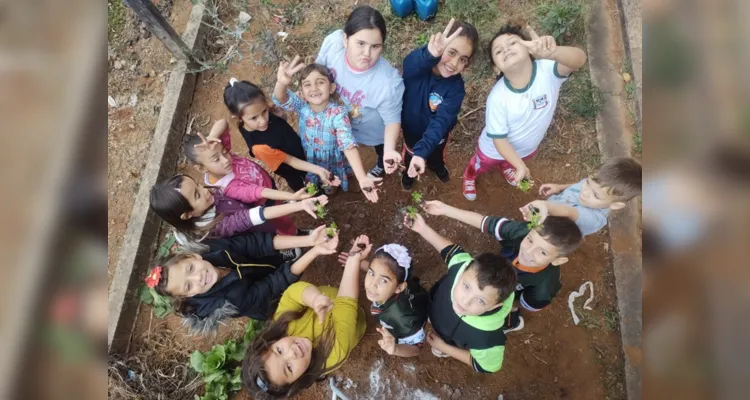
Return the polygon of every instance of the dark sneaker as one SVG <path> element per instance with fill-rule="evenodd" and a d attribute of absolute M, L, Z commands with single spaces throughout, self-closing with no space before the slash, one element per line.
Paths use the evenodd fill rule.
<path fill-rule="evenodd" d="M 371 168 L 367 175 L 371 178 L 382 178 L 385 174 L 385 170 L 376 164 L 376 165 Z"/>
<path fill-rule="evenodd" d="M 414 185 L 414 179 L 409 177 L 406 173 L 403 173 L 401 178 L 401 182 L 402 188 L 408 191 L 412 189 Z"/>
<path fill-rule="evenodd" d="M 524 325 L 524 319 L 520 315 L 520 310 L 517 311 L 512 311 L 509 315 L 504 328 L 504 333 L 508 334 L 507 333 L 523 329 Z"/>
<path fill-rule="evenodd" d="M 288 249 L 279 251 L 279 252 L 282 256 L 284 262 L 292 262 L 297 260 L 301 256 L 302 252 L 301 248 L 295 248 L 293 249 Z"/>
<path fill-rule="evenodd" d="M 450 179 L 450 174 L 446 167 L 444 165 L 442 169 L 443 170 L 434 171 L 439 180 L 445 183 L 449 181 Z"/>

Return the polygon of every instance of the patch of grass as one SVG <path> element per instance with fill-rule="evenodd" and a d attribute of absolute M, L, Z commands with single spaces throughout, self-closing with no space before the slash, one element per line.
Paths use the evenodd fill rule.
<path fill-rule="evenodd" d="M 634 133 L 633 138 L 633 144 L 634 150 L 639 157 L 642 153 L 642 136 L 641 132 L 638 130 Z"/>
<path fill-rule="evenodd" d="M 492 3 L 497 4 L 496 2 L 491 2 L 484 0 L 445 0 L 441 14 L 449 18 L 455 18 L 456 20 L 470 23 L 476 27 L 482 33 L 487 32 L 482 29 L 486 24 L 497 21 L 499 14 L 499 8 Z"/>
<path fill-rule="evenodd" d="M 427 32 L 423 32 L 415 39 L 415 43 L 417 47 L 420 47 L 426 45 L 429 41 L 430 36 L 429 36 Z"/>
<path fill-rule="evenodd" d="M 611 331 L 617 331 L 619 328 L 619 316 L 617 312 L 613 310 L 605 309 L 604 308 L 603 313 L 604 320 L 608 329 Z"/>
<path fill-rule="evenodd" d="M 632 80 L 628 82 L 627 82 L 624 87 L 626 93 L 628 97 L 628 98 L 632 98 L 634 92 L 635 86 L 635 84 L 633 80 Z"/>
<path fill-rule="evenodd" d="M 551 1 L 537 6 L 535 12 L 539 21 L 540 35 L 543 33 L 553 36 L 558 44 L 569 44 L 582 39 L 584 32 L 582 13 L 583 13 L 583 5 L 579 2 L 575 0 L 560 0 L 558 1 Z"/>
<path fill-rule="evenodd" d="M 604 102 L 604 95 L 600 88 L 593 84 L 588 74 L 582 72 L 573 75 L 566 84 L 564 84 L 560 95 L 561 103 L 566 109 L 574 114 L 584 118 L 594 118 L 602 110 Z"/>
<path fill-rule="evenodd" d="M 108 40 L 112 40 L 122 29 L 124 25 L 125 21 L 125 7 L 122 0 L 108 0 Z"/>

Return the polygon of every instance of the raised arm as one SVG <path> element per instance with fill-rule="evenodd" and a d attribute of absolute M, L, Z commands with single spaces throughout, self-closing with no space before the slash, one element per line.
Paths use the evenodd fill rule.
<path fill-rule="evenodd" d="M 294 75 L 305 67 L 304 63 L 300 62 L 300 56 L 296 56 L 291 62 L 282 61 L 279 66 L 277 73 L 277 81 L 275 85 L 273 93 L 275 100 L 282 104 L 288 102 L 287 89 L 291 82 Z"/>
<path fill-rule="evenodd" d="M 359 279 L 360 275 L 360 262 L 371 252 L 372 246 L 367 235 L 360 235 L 355 241 L 347 259 L 338 292 L 338 297 L 346 297 L 356 299 L 359 297 L 360 285 Z M 364 250 L 360 250 L 360 244 L 364 244 Z"/>
<path fill-rule="evenodd" d="M 415 232 L 419 234 L 439 252 L 453 243 L 436 232 L 428 225 L 426 223 L 421 215 L 417 213 L 413 218 L 413 220 L 410 225 L 407 220 L 410 217 L 406 214 L 405 218 L 405 225 Z"/>
<path fill-rule="evenodd" d="M 442 216 L 446 216 L 475 227 L 481 229 L 484 216 L 475 212 L 460 209 L 436 200 L 425 202 L 424 208 L 427 213 L 431 215 Z"/>
<path fill-rule="evenodd" d="M 561 77 L 565 77 L 581 68 L 586 63 L 586 53 L 580 48 L 568 46 L 557 46 L 554 37 L 550 36 L 546 36 L 540 37 L 531 27 L 527 26 L 527 30 L 532 40 L 530 41 L 521 41 L 521 43 L 528 48 L 531 54 L 540 59 L 549 59 L 557 62 L 558 66 L 556 73 Z"/>

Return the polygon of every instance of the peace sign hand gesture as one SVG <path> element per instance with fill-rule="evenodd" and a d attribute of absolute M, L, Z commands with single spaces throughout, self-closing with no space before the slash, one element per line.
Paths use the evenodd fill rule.
<path fill-rule="evenodd" d="M 530 41 L 521 40 L 520 43 L 528 48 L 530 54 L 535 57 L 541 59 L 550 59 L 556 50 L 556 45 L 554 37 L 548 36 L 539 37 L 537 33 L 528 25 L 526 29 L 532 40 Z"/>
<path fill-rule="evenodd" d="M 442 33 L 431 35 L 427 48 L 430 53 L 433 57 L 441 57 L 450 42 L 458 36 L 462 32 L 462 27 L 459 27 L 454 33 L 449 36 L 449 33 L 455 21 L 453 18 L 452 18 Z"/>
<path fill-rule="evenodd" d="M 286 86 L 290 85 L 293 77 L 296 73 L 305 68 L 305 64 L 301 62 L 299 56 L 295 56 L 291 62 L 282 61 L 279 66 L 277 74 L 277 81 L 282 84 Z"/>

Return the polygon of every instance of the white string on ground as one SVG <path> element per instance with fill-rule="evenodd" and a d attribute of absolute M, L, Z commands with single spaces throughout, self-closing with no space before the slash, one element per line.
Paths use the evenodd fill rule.
<path fill-rule="evenodd" d="M 591 292 L 589 298 L 585 302 L 582 309 L 591 310 L 593 309 L 588 305 L 593 301 L 594 293 L 594 287 L 592 281 L 587 281 L 580 286 L 578 291 L 572 291 L 569 296 L 568 301 L 568 305 L 571 313 L 573 317 L 574 324 L 577 325 L 579 324 L 580 320 L 575 311 L 574 305 L 574 301 L 576 298 L 584 295 L 587 286 L 589 287 Z"/>
<path fill-rule="evenodd" d="M 329 384 L 332 391 L 333 392 L 332 399 L 333 400 L 341 399 L 342 400 L 350 400 L 348 396 L 347 396 L 339 389 L 335 386 L 334 378 L 330 376 L 329 380 Z"/>

